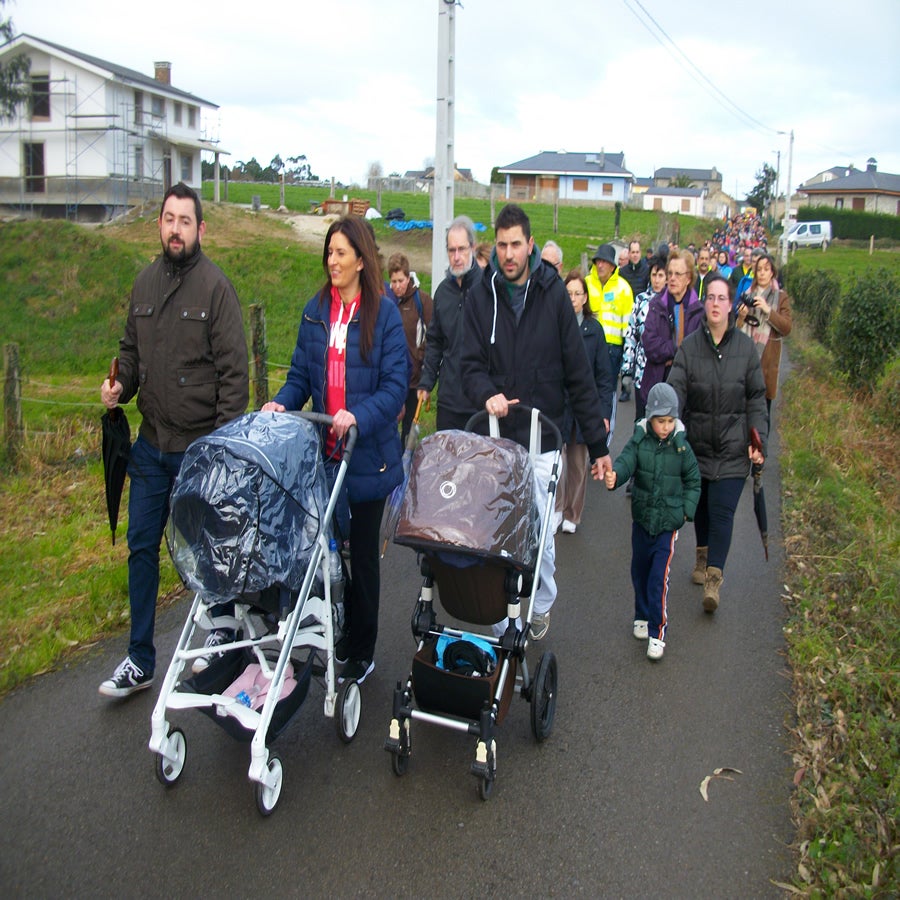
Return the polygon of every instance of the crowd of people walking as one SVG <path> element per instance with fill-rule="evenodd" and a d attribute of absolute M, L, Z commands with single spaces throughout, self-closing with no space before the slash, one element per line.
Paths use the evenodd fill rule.
<path fill-rule="evenodd" d="M 563 270 L 563 251 L 554 241 L 536 245 L 527 214 L 510 203 L 497 214 L 494 247 L 478 250 L 473 222 L 463 215 L 453 220 L 446 234 L 448 266 L 432 297 L 422 290 L 405 254 L 389 257 L 386 282 L 371 225 L 350 215 L 329 227 L 322 253 L 324 283 L 304 308 L 286 383 L 262 410 L 298 410 L 306 403 L 334 418 L 323 449 L 327 468 L 340 459 L 342 438 L 353 425 L 360 433 L 348 472 L 344 528 L 354 571 L 346 606 L 346 631 L 336 650 L 345 677 L 361 683 L 374 670 L 380 587 L 378 536 L 385 499 L 402 479 L 401 451 L 417 405 L 437 390 L 436 429 L 460 429 L 481 409 L 501 420 L 501 433 L 529 447 L 528 435 L 508 414 L 517 402 L 538 408 L 559 428 L 565 442 L 556 509 L 541 567 L 531 631 L 534 641 L 546 636 L 556 595 L 554 534 L 578 531 L 590 475 L 611 490 L 624 485 L 632 500 L 633 636 L 648 641 L 647 657 L 658 661 L 666 647 L 668 580 L 678 530 L 692 519 L 697 547 L 692 580 L 703 588 L 702 605 L 709 614 L 718 609 L 737 505 L 752 464 L 763 465 L 783 340 L 791 331 L 790 299 L 781 287 L 759 218 L 745 213 L 725 222 L 700 249 L 663 243 L 643 256 L 639 239 L 620 250 L 610 242 L 597 247 L 589 270 Z M 181 185 L 166 194 L 158 221 L 163 255 L 136 280 L 121 350 L 120 379 L 102 383 L 101 398 L 110 409 L 136 394 L 143 419 L 130 470 L 129 563 L 132 633 L 129 655 L 99 691 L 120 698 L 153 683 L 153 623 L 159 552 L 169 493 L 187 442 L 244 412 L 249 397 L 246 346 L 236 294 L 227 279 L 199 250 L 205 227 L 197 194 Z M 634 396 L 634 431 L 614 465 L 608 453 L 617 415 Z M 545 433 L 534 463 L 537 486 L 545 494 L 551 475 L 552 443 Z M 213 632 L 207 641 L 212 654 L 220 638 Z M 761 446 L 750 443 L 751 428 L 760 435 Z M 170 407 L 169 396 L 181 396 L 181 406 Z"/>

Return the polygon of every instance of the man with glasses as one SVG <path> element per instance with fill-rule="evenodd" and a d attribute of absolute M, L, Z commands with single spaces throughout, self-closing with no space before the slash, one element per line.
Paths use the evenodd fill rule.
<path fill-rule="evenodd" d="M 418 398 L 423 401 L 428 399 L 436 383 L 440 377 L 436 419 L 436 430 L 461 429 L 477 410 L 462 389 L 461 364 L 463 337 L 463 314 L 469 293 L 482 270 L 474 261 L 475 233 L 473 221 L 466 216 L 458 216 L 452 221 L 447 234 L 447 248 L 449 264 L 446 274 L 434 293 L 432 318 L 426 333 L 426 347 L 423 368 L 418 387 Z"/>

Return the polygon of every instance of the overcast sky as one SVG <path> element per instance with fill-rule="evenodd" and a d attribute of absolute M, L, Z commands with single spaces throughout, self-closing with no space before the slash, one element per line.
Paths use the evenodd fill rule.
<path fill-rule="evenodd" d="M 860 0 L 850 4 L 790 0 L 776 4 L 646 0 L 467 0 L 456 8 L 456 161 L 485 183 L 493 166 L 509 164 L 544 150 L 624 152 L 626 167 L 638 177 L 648 177 L 660 166 L 719 169 L 727 192 L 742 198 L 755 183 L 755 173 L 781 149 L 781 185 L 786 177 L 789 138 L 776 132 L 794 130 L 793 186 L 833 164 L 863 167 L 872 155 L 882 171 L 900 173 L 900 1 Z M 380 161 L 385 174 L 421 168 L 434 157 L 438 0 L 340 0 L 262 5 L 226 0 L 212 4 L 98 0 L 18 0 L 3 7 L 18 32 L 25 32 L 152 75 L 155 60 L 172 62 L 172 85 L 220 105 L 207 134 L 232 154 L 225 162 L 306 154 L 316 176 L 362 182 L 372 162 Z"/>

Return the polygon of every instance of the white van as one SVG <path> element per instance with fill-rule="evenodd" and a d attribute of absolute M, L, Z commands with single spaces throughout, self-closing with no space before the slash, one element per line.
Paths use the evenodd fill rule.
<path fill-rule="evenodd" d="M 790 227 L 787 237 L 788 249 L 792 251 L 800 247 L 817 247 L 821 246 L 824 251 L 832 241 L 832 225 L 830 221 L 811 221 L 809 222 L 796 222 Z"/>

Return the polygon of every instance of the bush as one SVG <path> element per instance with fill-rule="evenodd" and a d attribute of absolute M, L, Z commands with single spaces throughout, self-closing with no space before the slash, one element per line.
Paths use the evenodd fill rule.
<path fill-rule="evenodd" d="M 867 240 L 873 235 L 877 238 L 889 238 L 893 240 L 900 240 L 900 217 L 891 214 L 848 210 L 819 205 L 815 206 L 803 207 L 798 208 L 798 221 L 815 221 L 824 220 L 832 222 L 833 238 L 844 239 Z"/>
<path fill-rule="evenodd" d="M 829 330 L 833 315 L 839 304 L 841 292 L 840 280 L 833 273 L 819 269 L 808 272 L 799 271 L 796 267 L 786 266 L 784 276 L 785 288 L 791 297 L 795 308 L 806 317 L 816 340 L 827 346 L 829 341 Z"/>
<path fill-rule="evenodd" d="M 895 432 L 900 431 L 900 355 L 896 355 L 892 361 L 887 365 L 885 372 L 875 390 L 873 398 L 873 414 L 876 422 L 894 430 Z"/>
<path fill-rule="evenodd" d="M 852 387 L 859 388 L 866 386 L 872 391 L 881 375 L 894 360 L 900 348 L 900 281 L 884 268 L 859 276 L 843 295 L 834 324 L 832 346 L 837 368 L 847 376 Z"/>

